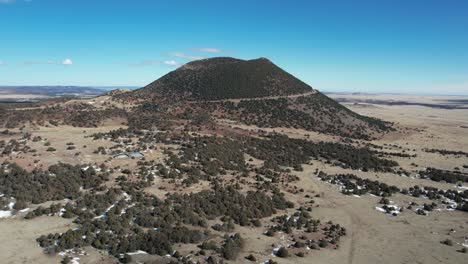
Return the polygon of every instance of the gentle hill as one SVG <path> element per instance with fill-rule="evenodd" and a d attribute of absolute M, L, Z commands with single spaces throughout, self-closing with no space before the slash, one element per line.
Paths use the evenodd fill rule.
<path fill-rule="evenodd" d="M 251 60 L 243 60 L 225 57 L 220 57 L 195 61 L 188 63 L 174 71 L 171 72 L 145 87 L 135 91 L 135 94 L 145 97 L 156 93 L 162 95 L 190 97 L 194 99 L 211 100 L 249 98 L 292 95 L 305 93 L 313 91 L 311 87 L 280 68 L 267 59 L 263 58 Z"/>

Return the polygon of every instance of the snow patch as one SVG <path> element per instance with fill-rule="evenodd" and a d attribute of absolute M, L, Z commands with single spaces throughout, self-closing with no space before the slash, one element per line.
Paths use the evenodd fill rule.
<path fill-rule="evenodd" d="M 399 207 L 396 205 L 385 205 L 386 208 L 382 207 L 375 207 L 375 209 L 383 213 L 394 215 L 396 215 L 400 213 L 401 211 L 401 207 Z"/>
<path fill-rule="evenodd" d="M 141 255 L 139 254 L 144 255 L 148 255 L 148 253 L 142 250 L 138 250 L 138 251 L 128 253 L 126 254 L 131 256 L 136 255 Z"/>
<path fill-rule="evenodd" d="M 381 212 L 386 213 L 386 210 L 380 207 L 375 207 L 375 209 Z"/>
<path fill-rule="evenodd" d="M 280 248 L 274 248 L 271 255 L 273 256 L 277 256 L 276 255 Z"/>
<path fill-rule="evenodd" d="M 0 210 L 0 218 L 7 218 L 12 216 L 12 212 L 10 211 L 6 211 Z"/>

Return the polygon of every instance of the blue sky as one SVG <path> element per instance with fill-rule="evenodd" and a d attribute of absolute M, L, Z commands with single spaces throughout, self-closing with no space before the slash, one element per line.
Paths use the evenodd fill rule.
<path fill-rule="evenodd" d="M 203 57 L 226 56 L 248 59 L 267 57 L 279 66 L 321 91 L 346 91 L 468 94 L 468 0 L 409 0 L 300 1 L 294 0 L 238 1 L 185 1 L 53 0 L 0 0 L 0 85 L 90 85 L 105 86 L 120 85 L 143 86 L 188 61 Z"/>

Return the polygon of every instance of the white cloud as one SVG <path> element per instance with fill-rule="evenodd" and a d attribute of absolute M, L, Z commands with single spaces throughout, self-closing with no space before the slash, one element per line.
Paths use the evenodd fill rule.
<path fill-rule="evenodd" d="M 206 48 L 194 48 L 192 49 L 199 52 L 210 53 L 221 53 L 222 51 L 221 49 L 215 48 L 210 48 L 204 47 Z"/>
<path fill-rule="evenodd" d="M 61 61 L 50 61 L 52 60 L 46 61 L 25 61 L 19 64 L 24 66 L 41 65 L 60 65 L 69 66 L 73 64 L 73 62 L 71 59 L 67 58 Z"/>
<path fill-rule="evenodd" d="M 29 66 L 33 65 L 44 64 L 38 61 L 25 61 L 20 64 L 24 66 Z"/>
<path fill-rule="evenodd" d="M 17 2 L 16 0 L 0 0 L 0 4 L 9 4 Z M 27 3 L 32 2 L 32 0 L 24 0 L 22 1 Z"/>
<path fill-rule="evenodd" d="M 0 65 L 4 65 L 5 64 L 3 60 L 0 60 Z"/>
<path fill-rule="evenodd" d="M 181 52 L 171 52 L 167 54 L 167 55 L 179 58 L 190 60 L 197 60 L 204 59 L 204 57 L 199 56 L 195 56 L 187 55 Z"/>
<path fill-rule="evenodd" d="M 178 66 L 179 64 L 178 62 L 173 60 L 168 60 L 170 61 L 164 61 L 163 64 L 171 66 Z"/>
<path fill-rule="evenodd" d="M 64 60 L 60 63 L 63 65 L 72 65 L 73 63 L 71 59 L 68 58 Z"/>
<path fill-rule="evenodd" d="M 137 67 L 142 67 L 158 65 L 161 66 L 167 66 L 176 67 L 181 65 L 182 64 L 174 60 L 161 61 L 157 60 L 147 60 L 139 62 L 129 64 L 130 66 Z"/>

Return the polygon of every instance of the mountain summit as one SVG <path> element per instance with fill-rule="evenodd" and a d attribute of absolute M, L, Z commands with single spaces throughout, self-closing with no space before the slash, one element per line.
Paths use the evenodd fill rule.
<path fill-rule="evenodd" d="M 163 95 L 190 97 L 193 99 L 212 100 L 249 98 L 302 94 L 313 91 L 312 87 L 306 84 L 280 68 L 267 59 L 263 58 L 248 60 L 243 60 L 226 57 L 213 58 L 194 61 L 186 64 L 176 70 L 169 73 L 145 87 L 135 92 L 144 95 L 155 93 Z"/>

